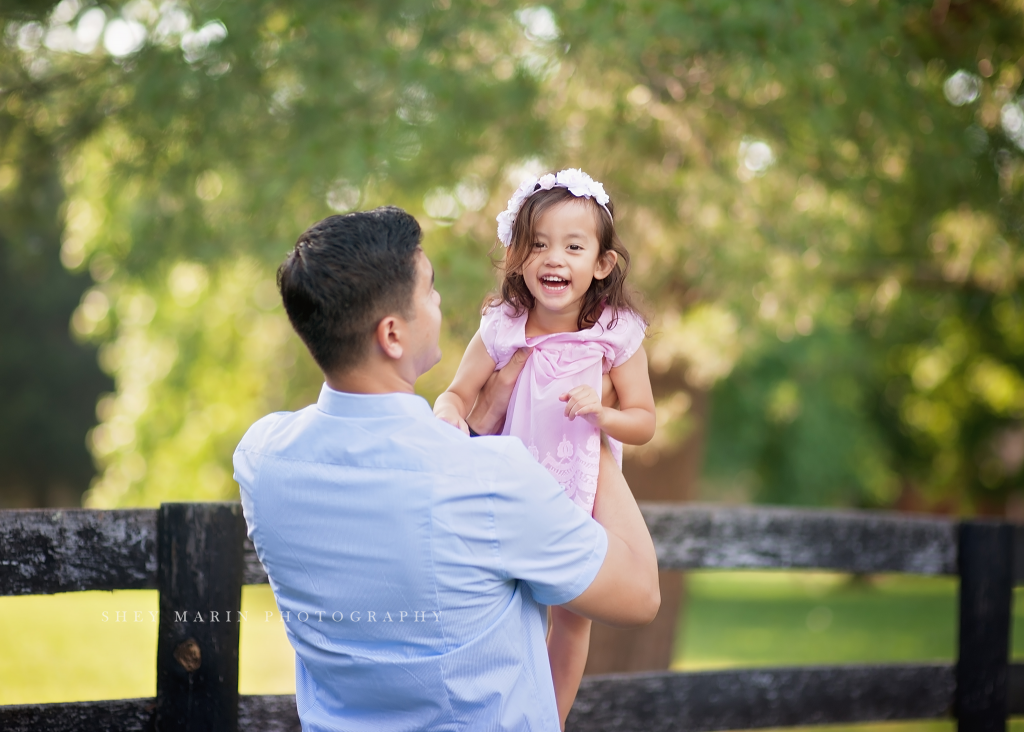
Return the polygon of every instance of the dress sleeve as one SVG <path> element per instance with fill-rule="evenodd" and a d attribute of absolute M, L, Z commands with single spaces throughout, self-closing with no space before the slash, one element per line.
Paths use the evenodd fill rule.
<path fill-rule="evenodd" d="M 479 332 L 484 346 L 488 354 L 495 362 L 495 368 L 499 369 L 507 364 L 517 349 L 525 344 L 522 338 L 517 335 L 516 321 L 505 311 L 505 306 L 500 304 L 486 307 L 482 314 Z"/>
<path fill-rule="evenodd" d="M 602 526 L 575 505 L 545 468 L 537 463 L 518 439 L 506 437 L 483 437 L 482 441 L 498 441 L 503 453 L 484 478 L 492 491 L 493 521 L 500 571 L 507 578 L 527 582 L 536 601 L 546 605 L 559 605 L 576 598 L 592 583 L 604 561 L 608 545 L 607 533 Z"/>
<path fill-rule="evenodd" d="M 614 339 L 615 345 L 615 355 L 611 362 L 612 367 L 620 366 L 632 357 L 640 347 L 646 335 L 646 329 L 647 325 L 641 317 L 632 311 L 623 311 L 618 314 L 618 319 L 612 331 L 615 335 Z"/>

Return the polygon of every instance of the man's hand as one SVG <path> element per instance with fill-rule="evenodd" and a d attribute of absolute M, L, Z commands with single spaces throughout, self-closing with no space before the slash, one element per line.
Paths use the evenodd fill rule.
<path fill-rule="evenodd" d="M 618 404 L 617 393 L 612 382 L 609 374 L 605 373 L 602 378 L 602 406 L 609 408 L 617 408 Z"/>
<path fill-rule="evenodd" d="M 464 422 L 478 434 L 483 435 L 497 434 L 502 430 L 511 395 L 520 374 L 532 352 L 533 348 L 520 348 L 503 368 L 493 373 L 484 384 L 472 409 Z"/>

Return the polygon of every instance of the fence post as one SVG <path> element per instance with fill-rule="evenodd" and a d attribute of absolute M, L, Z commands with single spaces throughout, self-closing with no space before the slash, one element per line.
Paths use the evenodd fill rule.
<path fill-rule="evenodd" d="M 1008 711 L 1007 694 L 1010 630 L 1014 576 L 1013 559 L 1014 528 L 1011 524 L 994 521 L 963 521 L 959 527 L 958 560 L 960 583 L 959 649 L 955 703 L 959 732 L 1006 732 Z"/>
<path fill-rule="evenodd" d="M 160 618 L 157 655 L 157 697 L 156 732 L 238 732 L 238 612 L 240 608 L 245 530 L 239 503 L 164 503 L 158 511 L 158 577 Z"/>

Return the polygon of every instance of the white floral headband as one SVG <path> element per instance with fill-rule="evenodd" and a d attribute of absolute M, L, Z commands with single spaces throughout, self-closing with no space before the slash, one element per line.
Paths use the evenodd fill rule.
<path fill-rule="evenodd" d="M 561 187 L 568 189 L 574 196 L 591 198 L 603 208 L 613 221 L 611 213 L 606 204 L 611 200 L 601 184 L 580 169 L 569 168 L 554 174 L 547 174 L 539 178 L 531 176 L 524 180 L 510 199 L 506 210 L 497 215 L 497 236 L 506 248 L 511 245 L 513 227 L 517 216 L 526 199 L 538 191 Z"/>

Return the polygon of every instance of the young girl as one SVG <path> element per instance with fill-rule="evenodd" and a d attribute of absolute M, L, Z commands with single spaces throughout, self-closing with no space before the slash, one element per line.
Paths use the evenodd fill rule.
<path fill-rule="evenodd" d="M 435 402 L 434 413 L 468 433 L 465 419 L 486 379 L 522 346 L 533 349 L 513 391 L 502 434 L 518 436 L 533 456 L 547 468 L 580 509 L 592 515 L 601 484 L 598 466 L 603 432 L 621 468 L 621 443 L 644 444 L 653 437 L 655 426 L 654 402 L 642 343 L 646 327 L 624 288 L 629 256 L 615 233 L 612 205 L 601 184 L 576 168 L 525 180 L 498 219 L 498 238 L 506 248 L 500 296 L 488 300 L 479 330 L 469 344 L 452 385 Z M 580 683 L 588 653 L 591 621 L 561 607 L 552 607 L 548 646 L 559 715 L 563 728 Z M 602 395 L 603 374 L 608 374 L 615 393 Z"/>

